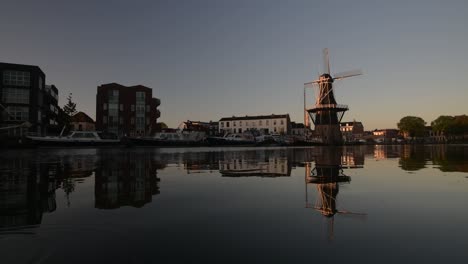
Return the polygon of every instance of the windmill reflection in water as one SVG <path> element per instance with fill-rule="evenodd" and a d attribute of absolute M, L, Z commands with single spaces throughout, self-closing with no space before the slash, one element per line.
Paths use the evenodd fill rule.
<path fill-rule="evenodd" d="M 333 240 L 334 236 L 334 218 L 336 214 L 365 218 L 367 214 L 363 213 L 358 213 L 345 210 L 341 210 L 337 209 L 337 199 L 340 184 L 346 183 L 350 183 L 351 177 L 344 174 L 343 168 L 362 168 L 362 165 L 345 163 L 351 159 L 342 153 L 339 148 L 320 148 L 319 151 L 315 157 L 315 167 L 312 169 L 312 162 L 307 162 L 305 165 L 305 176 L 306 208 L 312 208 L 318 211 L 327 218 L 327 231 L 329 240 Z M 308 185 L 315 184 L 317 191 L 317 198 L 313 206 L 309 201 Z"/>

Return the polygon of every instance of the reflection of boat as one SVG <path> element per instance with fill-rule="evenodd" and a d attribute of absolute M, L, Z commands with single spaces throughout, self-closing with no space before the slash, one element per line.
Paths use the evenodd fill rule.
<path fill-rule="evenodd" d="M 176 146 L 199 145 L 203 145 L 205 140 L 205 132 L 201 131 L 171 130 L 166 130 L 162 132 L 157 133 L 152 137 L 147 137 L 131 138 L 127 139 L 132 143 L 139 145 L 166 146 Z"/>
<path fill-rule="evenodd" d="M 43 137 L 39 136 L 27 136 L 27 139 L 31 141 L 33 144 L 44 145 L 82 145 L 86 146 L 103 145 L 115 145 L 120 144 L 120 140 L 113 135 L 95 131 L 73 131 L 67 136 L 47 136 Z"/>
<path fill-rule="evenodd" d="M 226 136 L 222 137 L 209 137 L 207 138 L 208 144 L 213 145 L 252 145 L 256 143 L 255 138 L 250 134 L 245 133 L 243 134 L 227 134 Z"/>

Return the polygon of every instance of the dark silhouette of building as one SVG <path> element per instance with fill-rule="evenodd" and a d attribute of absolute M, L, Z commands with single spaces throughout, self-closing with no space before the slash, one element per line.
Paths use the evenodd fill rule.
<path fill-rule="evenodd" d="M 0 165 L 0 168 L 3 172 L 0 178 L 0 228 L 9 228 L 36 225 L 41 223 L 43 214 L 55 211 L 56 207 L 55 191 L 57 187 L 54 179 L 56 170 L 56 164 L 48 163 L 36 164 L 27 157 L 4 160 Z"/>
<path fill-rule="evenodd" d="M 159 179 L 157 175 L 158 164 L 154 161 L 154 157 L 152 153 L 146 153 L 130 152 L 119 155 L 112 153 L 101 152 L 100 156 L 101 160 L 101 167 L 95 169 L 95 207 L 101 209 L 115 209 L 123 206 L 142 207 L 146 204 L 151 202 L 154 195 L 159 194 Z"/>
<path fill-rule="evenodd" d="M 141 85 L 131 86 L 127 87 L 116 83 L 111 83 L 102 85 L 97 87 L 96 112 L 96 129 L 105 132 L 113 133 L 119 136 L 146 136 L 155 133 L 157 120 L 160 116 L 160 112 L 157 108 L 160 104 L 160 99 L 153 98 L 152 89 Z"/>
<path fill-rule="evenodd" d="M 41 135 L 46 134 L 49 127 L 58 125 L 57 121 L 58 111 L 58 90 L 54 85 L 46 86 L 46 77 L 43 71 L 37 66 L 6 63 L 0 63 L 0 127 L 12 127 L 28 122 L 29 132 L 34 132 Z M 8 129 L 9 136 L 16 136 L 18 132 L 16 129 Z"/>

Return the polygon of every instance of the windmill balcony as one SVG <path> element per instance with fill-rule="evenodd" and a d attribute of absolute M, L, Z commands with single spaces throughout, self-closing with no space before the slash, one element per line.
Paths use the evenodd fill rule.
<path fill-rule="evenodd" d="M 337 104 L 320 104 L 306 110 L 309 112 L 315 112 L 323 110 L 329 110 L 342 111 L 346 111 L 349 109 L 347 105 Z"/>

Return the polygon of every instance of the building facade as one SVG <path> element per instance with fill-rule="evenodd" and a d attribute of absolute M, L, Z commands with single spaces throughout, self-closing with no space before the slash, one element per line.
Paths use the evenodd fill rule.
<path fill-rule="evenodd" d="M 237 117 L 224 117 L 219 120 L 219 134 L 234 133 L 242 133 L 246 131 L 257 131 L 261 134 L 289 134 L 291 130 L 291 123 L 290 119 L 289 114 L 279 115 L 272 114 L 272 115 L 253 116 Z"/>
<path fill-rule="evenodd" d="M 77 131 L 92 131 L 96 130 L 95 127 L 95 123 L 93 119 L 83 112 L 78 112 L 78 113 L 71 117 L 71 122 L 72 130 Z"/>
<path fill-rule="evenodd" d="M 152 89 L 141 85 L 131 86 L 127 87 L 116 83 L 111 83 L 102 85 L 97 87 L 96 110 L 96 129 L 100 131 L 112 133 L 121 136 L 129 136 L 133 137 L 142 136 L 147 136 L 155 133 L 157 120 L 160 116 L 160 112 L 157 108 L 160 104 L 160 99 L 153 98 Z"/>
<path fill-rule="evenodd" d="M 291 135 L 301 140 L 305 140 L 310 138 L 312 135 L 312 130 L 308 127 L 306 126 L 302 123 L 291 122 Z"/>
<path fill-rule="evenodd" d="M 364 128 L 362 122 L 353 121 L 351 122 L 344 122 L 340 123 L 340 130 L 345 141 L 346 142 L 357 140 L 357 139 L 361 139 L 364 135 Z"/>
<path fill-rule="evenodd" d="M 0 63 L 0 126 L 11 136 L 17 136 L 18 130 L 13 127 L 27 128 L 28 132 L 33 132 L 39 135 L 45 135 L 50 127 L 57 126 L 57 118 L 59 110 L 58 105 L 58 89 L 54 86 L 46 86 L 46 77 L 44 73 L 38 66 L 4 63 Z M 12 129 L 5 129 L 7 127 Z"/>

